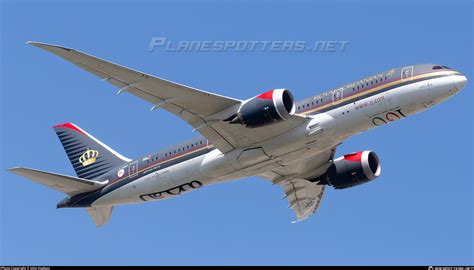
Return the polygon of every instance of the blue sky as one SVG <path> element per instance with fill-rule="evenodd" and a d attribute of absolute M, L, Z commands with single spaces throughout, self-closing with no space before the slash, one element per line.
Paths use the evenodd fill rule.
<path fill-rule="evenodd" d="M 66 4 L 59 1 L 2 1 L 1 122 L 1 235 L 0 264 L 67 265 L 156 265 L 219 264 L 242 265 L 380 265 L 455 265 L 473 264 L 473 111 L 472 107 L 473 55 L 473 1 L 357 1 L 287 2 L 247 1 L 218 3 L 214 1 L 190 2 L 100 1 L 70 1 Z M 74 122 L 125 156 L 136 157 L 195 136 L 185 122 L 164 111 L 150 111 L 150 105 L 130 95 L 115 95 L 116 88 L 50 54 L 24 43 L 29 40 L 65 45 L 155 75 L 212 92 L 243 99 L 273 88 L 288 88 L 300 99 L 390 68 L 417 63 L 441 63 L 463 72 L 470 79 L 464 91 L 431 110 L 351 138 L 338 148 L 337 155 L 370 148 L 377 152 L 382 162 L 382 176 L 373 182 L 346 190 L 327 189 L 318 213 L 302 223 L 290 224 L 294 217 L 282 195 L 280 188 L 256 177 L 203 188 L 179 198 L 152 203 L 115 207 L 109 225 L 96 229 L 84 209 L 55 209 L 55 204 L 65 196 L 60 193 L 6 172 L 7 168 L 19 165 L 73 175 L 73 171 L 51 126 L 64 122 Z M 148 52 L 151 37 L 163 37 L 176 42 L 184 40 L 257 40 L 350 41 L 345 51 L 327 52 L 168 52 L 161 49 Z"/>

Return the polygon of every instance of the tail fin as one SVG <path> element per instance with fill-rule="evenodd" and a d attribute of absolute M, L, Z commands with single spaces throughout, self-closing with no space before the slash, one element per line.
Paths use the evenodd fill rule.
<path fill-rule="evenodd" d="M 72 123 L 63 123 L 53 127 L 62 144 L 67 155 L 78 177 L 86 179 L 93 179 L 105 173 L 111 169 L 131 160 L 121 155 L 86 132 Z"/>

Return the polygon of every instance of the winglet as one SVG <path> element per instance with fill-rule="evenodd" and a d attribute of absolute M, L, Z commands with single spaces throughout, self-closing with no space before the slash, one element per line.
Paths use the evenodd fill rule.
<path fill-rule="evenodd" d="M 73 49 L 57 45 L 44 43 L 32 41 L 27 41 L 26 44 L 34 46 L 45 50 L 62 57 L 66 57 L 70 52 L 74 52 L 75 50 Z"/>

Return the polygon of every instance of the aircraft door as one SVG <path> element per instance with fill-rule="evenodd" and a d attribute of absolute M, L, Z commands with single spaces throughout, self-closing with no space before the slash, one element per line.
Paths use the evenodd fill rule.
<path fill-rule="evenodd" d="M 413 75 L 413 71 L 414 67 L 413 66 L 410 66 L 402 68 L 401 73 L 401 80 L 403 81 L 408 79 L 412 77 Z"/>
<path fill-rule="evenodd" d="M 341 87 L 340 89 L 334 90 L 333 93 L 332 97 L 333 99 L 333 103 L 337 103 L 339 101 L 343 99 L 343 90 Z"/>
<path fill-rule="evenodd" d="M 135 177 L 138 173 L 138 161 L 134 161 L 130 163 L 129 164 L 129 177 L 131 178 Z"/>

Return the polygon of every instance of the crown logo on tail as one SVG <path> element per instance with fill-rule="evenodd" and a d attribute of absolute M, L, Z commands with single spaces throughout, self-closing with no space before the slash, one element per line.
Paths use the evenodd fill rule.
<path fill-rule="evenodd" d="M 79 161 L 83 166 L 84 167 L 92 164 L 96 162 L 97 157 L 99 156 L 99 152 L 97 150 L 93 150 L 87 149 L 88 150 L 84 152 L 79 159 Z"/>

